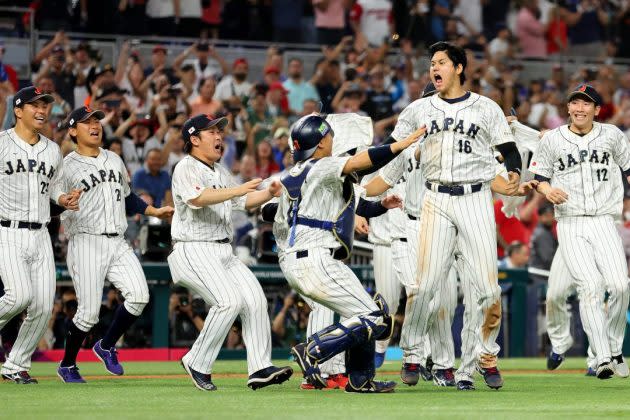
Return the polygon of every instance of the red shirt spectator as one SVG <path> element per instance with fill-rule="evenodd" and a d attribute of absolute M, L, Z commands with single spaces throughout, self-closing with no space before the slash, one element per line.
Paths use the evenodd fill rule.
<path fill-rule="evenodd" d="M 555 10 L 551 14 L 551 20 L 548 25 L 546 36 L 547 42 L 547 54 L 553 54 L 560 53 L 566 50 L 568 45 L 568 30 L 566 24 Z"/>
<path fill-rule="evenodd" d="M 522 204 L 519 208 L 521 219 L 514 217 L 508 218 L 501 210 L 503 204 L 502 200 L 495 200 L 494 207 L 495 217 L 498 233 L 503 239 L 505 243 L 509 244 L 515 241 L 518 241 L 525 244 L 529 244 L 531 236 L 538 222 L 537 208 L 539 199 L 535 198 Z M 497 246 L 498 257 L 503 258 L 505 254 L 504 250 L 501 246 Z"/>

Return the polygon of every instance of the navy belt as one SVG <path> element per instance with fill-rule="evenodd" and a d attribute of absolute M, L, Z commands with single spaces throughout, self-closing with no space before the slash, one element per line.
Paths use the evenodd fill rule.
<path fill-rule="evenodd" d="M 296 259 L 299 259 L 307 257 L 309 256 L 308 250 L 304 250 L 300 251 L 297 251 L 296 254 Z M 328 249 L 328 250 L 332 256 L 334 253 L 334 249 Z"/>
<path fill-rule="evenodd" d="M 432 184 L 426 180 L 425 185 L 428 189 L 433 190 L 433 185 L 437 185 L 437 192 L 448 194 L 452 196 L 460 196 L 465 194 L 465 187 L 462 185 L 452 185 L 448 186 L 435 184 Z M 481 190 L 483 183 L 471 184 L 471 193 L 477 192 Z"/>
<path fill-rule="evenodd" d="M 397 240 L 401 242 L 408 242 L 408 239 L 406 238 L 397 238 L 393 240 Z"/>
<path fill-rule="evenodd" d="M 16 224 L 17 228 L 20 229 L 38 230 L 46 226 L 45 224 L 33 222 L 27 222 L 21 221 L 15 222 L 7 220 L 3 220 L 1 221 L 0 222 L 0 226 L 5 227 L 12 227 L 12 224 Z"/>
<path fill-rule="evenodd" d="M 102 236 L 105 236 L 110 238 L 114 237 L 118 237 L 120 235 L 117 233 L 101 233 Z"/>
<path fill-rule="evenodd" d="M 225 244 L 230 242 L 230 238 L 224 238 L 222 239 L 213 241 L 216 243 L 223 244 Z"/>
<path fill-rule="evenodd" d="M 416 221 L 421 219 L 418 217 L 412 216 L 414 215 L 407 214 L 407 217 L 411 220 L 413 220 Z"/>

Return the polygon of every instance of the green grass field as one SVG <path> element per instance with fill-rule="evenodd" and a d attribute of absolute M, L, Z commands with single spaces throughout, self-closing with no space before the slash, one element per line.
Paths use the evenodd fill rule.
<path fill-rule="evenodd" d="M 399 385 L 394 394 L 380 395 L 347 394 L 339 390 L 305 391 L 299 389 L 301 377 L 298 373 L 287 383 L 255 391 L 246 388 L 246 363 L 239 361 L 217 361 L 213 379 L 219 390 L 215 392 L 198 392 L 177 362 L 151 363 L 125 363 L 126 375 L 122 377 L 107 376 L 103 366 L 97 363 L 81 363 L 81 372 L 89 382 L 84 385 L 64 385 L 56 376 L 56 363 L 36 363 L 30 373 L 40 381 L 39 385 L 19 386 L 8 382 L 0 383 L 0 419 L 87 418 L 210 418 L 214 419 L 237 418 L 353 419 L 442 418 L 578 418 L 606 416 L 630 416 L 630 379 L 615 378 L 605 381 L 583 376 L 584 359 L 568 359 L 556 373 L 544 373 L 544 359 L 503 359 L 500 363 L 505 379 L 505 387 L 498 391 L 488 389 L 479 376 L 476 381 L 477 391 L 461 392 L 451 388 L 438 388 L 429 383 L 421 383 L 415 387 L 402 386 L 398 376 L 399 362 L 387 362 L 381 370 L 390 374 L 377 376 L 397 380 Z M 298 372 L 297 366 L 290 362 Z"/>

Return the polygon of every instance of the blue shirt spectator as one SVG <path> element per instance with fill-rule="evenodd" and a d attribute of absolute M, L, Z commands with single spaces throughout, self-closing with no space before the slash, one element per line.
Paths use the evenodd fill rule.
<path fill-rule="evenodd" d="M 289 60 L 288 69 L 288 79 L 283 84 L 284 88 L 288 91 L 289 108 L 295 113 L 300 114 L 303 110 L 304 100 L 311 99 L 318 101 L 320 100 L 319 94 L 313 85 L 303 80 L 303 64 L 301 60 L 297 58 L 293 58 Z"/>
<path fill-rule="evenodd" d="M 167 171 L 162 169 L 162 155 L 160 149 L 152 149 L 147 154 L 145 161 L 145 165 L 134 174 L 132 180 L 132 188 L 134 191 L 143 190 L 149 193 L 153 199 L 155 207 L 159 207 L 172 202 L 171 189 L 171 178 Z"/>

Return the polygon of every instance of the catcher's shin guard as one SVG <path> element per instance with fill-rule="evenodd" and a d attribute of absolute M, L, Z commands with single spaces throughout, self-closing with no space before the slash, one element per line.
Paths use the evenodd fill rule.
<path fill-rule="evenodd" d="M 390 315 L 389 308 L 387 303 L 381 294 L 377 292 L 374 296 L 373 299 L 379 308 L 382 316 L 382 321 L 379 325 L 379 329 L 375 329 L 375 340 L 385 340 L 391 338 L 393 333 L 394 323 L 393 317 Z"/>
<path fill-rule="evenodd" d="M 352 347 L 346 351 L 346 371 L 348 375 L 349 382 L 349 386 L 355 389 L 360 389 L 367 385 L 374 378 L 375 374 L 374 356 L 375 350 L 375 340 L 369 340 L 368 342 L 358 345 Z"/>

